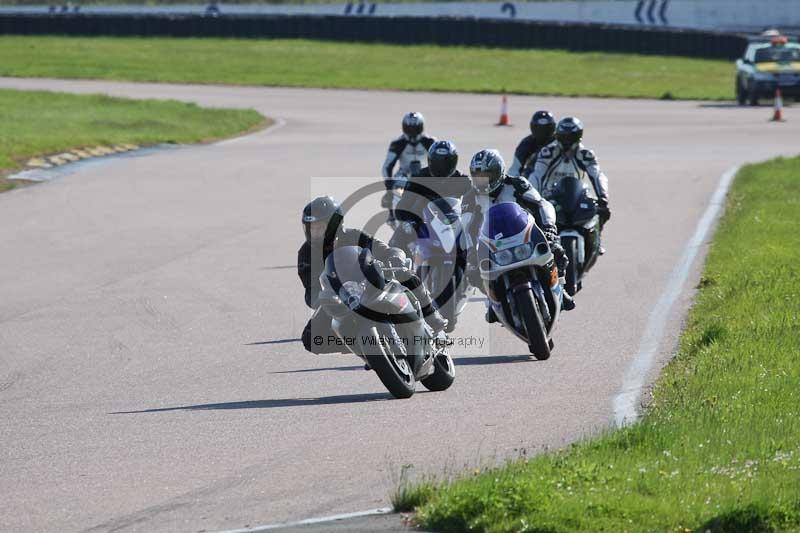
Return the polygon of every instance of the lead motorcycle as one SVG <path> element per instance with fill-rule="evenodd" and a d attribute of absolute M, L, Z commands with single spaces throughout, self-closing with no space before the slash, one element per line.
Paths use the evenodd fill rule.
<path fill-rule="evenodd" d="M 560 313 L 562 298 L 562 290 L 553 254 L 542 231 L 538 228 L 533 217 L 515 202 L 503 202 L 491 206 L 485 216 L 479 235 L 478 254 L 480 274 L 489 302 L 502 324 L 529 346 L 530 353 L 538 360 L 549 359 L 554 344 L 551 336 Z"/>
<path fill-rule="evenodd" d="M 454 364 L 447 350 L 447 341 L 443 334 L 437 338 L 425 321 L 419 302 L 412 292 L 404 287 L 395 277 L 406 269 L 386 267 L 373 258 L 369 250 L 356 246 L 347 246 L 335 249 L 327 258 L 320 279 L 322 289 L 318 301 L 322 310 L 332 318 L 331 326 L 339 342 L 364 361 L 369 369 L 374 371 L 390 393 L 397 398 L 407 398 L 413 396 L 418 380 L 430 391 L 444 391 L 452 385 L 455 375 Z"/>
<path fill-rule="evenodd" d="M 555 207 L 557 218 L 557 227 L 562 245 L 569 261 L 566 268 L 564 288 L 571 296 L 581 290 L 583 278 L 596 262 L 599 255 L 600 243 L 600 223 L 596 201 L 589 186 L 575 176 L 567 176 L 560 179 L 554 188 L 548 193 L 547 198 Z"/>
<path fill-rule="evenodd" d="M 469 234 L 464 229 L 461 222 L 462 211 L 460 198 L 441 197 L 428 203 L 423 213 L 423 224 L 414 248 L 415 252 L 414 263 L 417 267 L 417 273 L 433 297 L 437 309 L 448 321 L 446 332 L 450 333 L 454 330 L 459 316 L 467 304 L 467 289 L 468 285 L 465 273 L 467 262 L 467 251 L 472 247 Z"/>

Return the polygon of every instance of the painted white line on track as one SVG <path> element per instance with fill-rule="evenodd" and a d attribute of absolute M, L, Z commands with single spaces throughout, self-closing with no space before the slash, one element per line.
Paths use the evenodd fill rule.
<path fill-rule="evenodd" d="M 213 144 L 217 146 L 222 146 L 237 143 L 245 140 L 249 140 L 252 136 L 260 134 L 270 134 L 286 125 L 286 120 L 277 117 L 273 117 L 274 123 L 262 130 L 258 130 L 251 133 L 219 141 Z"/>
<path fill-rule="evenodd" d="M 622 388 L 613 400 L 613 407 L 615 423 L 619 427 L 631 424 L 638 419 L 637 407 L 645 380 L 652 366 L 665 330 L 666 323 L 671 309 L 681 293 L 698 252 L 704 244 L 708 235 L 714 224 L 720 211 L 724 205 L 726 196 L 734 177 L 741 166 L 736 166 L 723 173 L 707 207 L 686 247 L 683 255 L 671 274 L 666 287 L 651 311 L 636 357 L 628 369 L 624 378 Z"/>
<path fill-rule="evenodd" d="M 313 518 L 290 522 L 266 525 L 257 526 L 246 528 L 219 531 L 215 533 L 252 533 L 300 526 L 317 524 L 375 515 L 389 514 L 393 512 L 392 507 L 386 507 L 377 509 L 334 515 L 317 518 Z"/>

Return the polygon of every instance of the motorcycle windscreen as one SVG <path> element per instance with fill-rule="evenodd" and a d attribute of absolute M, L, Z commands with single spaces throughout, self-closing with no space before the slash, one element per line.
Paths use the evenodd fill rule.
<path fill-rule="evenodd" d="M 425 219 L 424 232 L 420 232 L 418 246 L 427 241 L 427 250 L 423 249 L 421 256 L 430 257 L 438 248 L 450 255 L 454 251 L 462 228 L 460 224 L 461 210 L 461 199 L 448 197 L 446 198 L 437 198 L 426 206 L 424 215 Z"/>
<path fill-rule="evenodd" d="M 452 197 L 439 197 L 427 204 L 424 216 L 426 224 L 436 219 L 440 220 L 443 224 L 452 225 L 459 221 L 462 213 L 461 204 L 461 199 Z"/>
<path fill-rule="evenodd" d="M 528 224 L 528 213 L 515 202 L 502 202 L 492 206 L 485 215 L 481 230 L 482 235 L 490 239 L 495 240 L 506 238 L 516 235 L 525 230 Z"/>
<path fill-rule="evenodd" d="M 568 225 L 580 225 L 592 218 L 596 212 L 596 204 L 594 199 L 590 197 L 590 192 L 588 186 L 576 177 L 569 176 L 561 179 L 553 190 L 549 199 L 556 206 L 557 220 L 557 224 Z"/>

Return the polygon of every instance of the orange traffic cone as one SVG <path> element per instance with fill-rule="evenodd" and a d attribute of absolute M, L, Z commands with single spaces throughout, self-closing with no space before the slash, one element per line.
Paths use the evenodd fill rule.
<path fill-rule="evenodd" d="M 507 98 L 504 94 L 501 101 L 501 110 L 499 122 L 495 126 L 510 126 L 508 114 L 508 109 Z"/>
<path fill-rule="evenodd" d="M 774 101 L 774 112 L 771 121 L 783 121 L 782 114 L 783 103 L 780 89 L 779 86 L 776 90 Z"/>

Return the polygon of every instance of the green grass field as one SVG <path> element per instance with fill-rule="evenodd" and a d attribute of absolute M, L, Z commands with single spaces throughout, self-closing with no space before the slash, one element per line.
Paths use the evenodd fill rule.
<path fill-rule="evenodd" d="M 1 76 L 80 78 L 143 81 L 313 87 L 519 93 L 525 94 L 651 98 L 708 99 L 732 99 L 733 64 L 727 61 L 606 53 L 574 53 L 556 50 L 514 50 L 460 47 L 408 46 L 324 42 L 303 40 L 176 39 L 29 37 L 3 36 L 0 40 L 3 57 L 0 67 Z"/>
<path fill-rule="evenodd" d="M 396 493 L 399 504 L 424 502 L 416 517 L 424 526 L 443 531 L 512 531 L 545 532 L 580 531 L 683 531 L 742 532 L 800 531 L 800 267 L 800 159 L 783 159 L 744 168 L 736 179 L 723 220 L 717 231 L 677 357 L 670 363 L 657 383 L 652 406 L 641 423 L 553 454 L 539 456 L 432 488 L 428 481 L 417 491 L 407 488 Z"/>
<path fill-rule="evenodd" d="M 194 143 L 230 136 L 256 127 L 264 123 L 264 117 L 252 110 L 209 109 L 175 101 L 140 101 L 96 95 L 72 95 L 59 93 L 0 90 L 0 176 L 18 167 L 30 157 L 64 151 L 73 148 L 124 143 L 147 145 L 162 143 Z M 17 183 L 0 178 L 0 191 L 11 188 Z"/>

